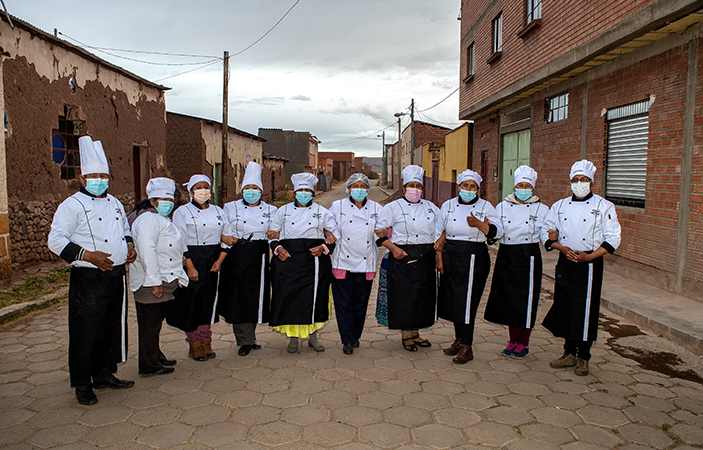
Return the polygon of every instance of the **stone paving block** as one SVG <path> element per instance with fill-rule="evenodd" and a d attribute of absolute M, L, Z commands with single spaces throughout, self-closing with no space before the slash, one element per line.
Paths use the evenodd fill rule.
<path fill-rule="evenodd" d="M 508 387 L 512 392 L 516 394 L 537 396 L 544 395 L 551 393 L 551 391 L 543 384 L 534 383 L 530 382 L 519 382 L 515 383 L 511 383 Z"/>
<path fill-rule="evenodd" d="M 559 378 L 550 372 L 536 370 L 532 369 L 533 370 L 526 370 L 522 372 L 518 373 L 518 375 L 522 381 L 530 383 L 535 383 L 543 385 L 559 381 Z"/>
<path fill-rule="evenodd" d="M 422 385 L 416 381 L 400 380 L 387 380 L 389 381 L 384 381 L 379 384 L 381 391 L 402 395 L 414 392 L 418 392 L 422 391 Z"/>
<path fill-rule="evenodd" d="M 701 415 L 692 413 L 688 411 L 682 410 L 678 410 L 669 413 L 670 416 L 675 420 L 693 425 L 698 426 L 703 428 L 703 416 Z"/>
<path fill-rule="evenodd" d="M 293 366 L 273 370 L 273 377 L 278 379 L 290 381 L 304 379 L 313 377 L 315 372 L 313 369 L 305 368 L 293 365 Z"/>
<path fill-rule="evenodd" d="M 398 372 L 398 379 L 410 381 L 421 382 L 425 382 L 435 380 L 439 378 L 438 374 L 436 373 L 418 369 L 411 369 Z"/>
<path fill-rule="evenodd" d="M 148 428 L 138 437 L 137 441 L 149 446 L 159 448 L 164 448 L 187 442 L 195 429 L 195 427 L 180 423 L 171 423 L 173 424 L 160 425 Z"/>
<path fill-rule="evenodd" d="M 633 390 L 628 387 L 619 384 L 608 383 L 592 384 L 592 386 L 598 391 L 621 397 L 628 397 L 633 395 L 637 395 Z"/>
<path fill-rule="evenodd" d="M 181 409 L 165 405 L 161 405 L 148 408 L 140 409 L 132 414 L 129 419 L 129 422 L 146 427 L 148 427 L 172 423 L 176 421 L 180 418 L 182 411 Z"/>
<path fill-rule="evenodd" d="M 34 403 L 38 401 L 33 398 L 26 396 L 14 396 L 8 397 L 0 398 L 0 410 L 4 411 L 8 411 L 25 407 L 29 410 L 39 412 L 45 409 L 39 409 L 32 407 L 33 402 Z M 61 406 L 66 406 L 62 404 Z"/>
<path fill-rule="evenodd" d="M 484 410 L 496 405 L 496 401 L 490 397 L 483 395 L 471 393 L 462 393 L 451 397 L 451 401 L 453 405 L 461 408 L 465 408 L 477 411 Z"/>
<path fill-rule="evenodd" d="M 187 378 L 183 379 L 166 380 L 159 388 L 159 390 L 172 395 L 175 395 L 184 393 L 197 391 L 203 385 L 203 381 L 194 379 Z"/>
<path fill-rule="evenodd" d="M 289 387 L 289 381 L 271 377 L 261 379 L 248 381 L 246 383 L 246 389 L 251 391 L 263 393 L 265 394 L 268 393 L 287 390 Z"/>
<path fill-rule="evenodd" d="M 377 423 L 382 421 L 382 415 L 379 410 L 361 406 L 352 406 L 338 409 L 333 412 L 333 417 L 335 421 L 348 424 L 357 427 Z"/>
<path fill-rule="evenodd" d="M 454 407 L 450 407 L 432 412 L 436 423 L 443 424 L 459 428 L 465 428 L 480 422 L 483 419 L 479 415 L 471 411 Z"/>
<path fill-rule="evenodd" d="M 522 439 L 509 443 L 505 448 L 508 450 L 557 450 L 561 448 L 553 444 L 547 443 L 541 441 L 537 441 L 529 439 Z"/>
<path fill-rule="evenodd" d="M 264 368 L 276 369 L 287 368 L 292 367 L 296 365 L 296 360 L 286 357 L 279 356 L 269 357 L 262 357 L 255 354 L 259 359 L 258 366 Z"/>
<path fill-rule="evenodd" d="M 520 437 L 512 426 L 487 422 L 484 422 L 465 428 L 464 432 L 470 442 L 486 445 L 500 447 L 504 446 L 511 442 L 519 439 Z"/>
<path fill-rule="evenodd" d="M 564 428 L 547 424 L 537 423 L 539 424 L 529 424 L 520 427 L 521 432 L 529 439 L 537 441 L 547 442 L 558 445 L 564 444 L 574 440 L 574 436 Z"/>
<path fill-rule="evenodd" d="M 236 391 L 240 390 L 245 386 L 245 382 L 231 377 L 225 377 L 213 380 L 205 382 L 201 388 L 202 391 L 218 394 L 226 392 Z"/>
<path fill-rule="evenodd" d="M 672 427 L 669 431 L 687 443 L 701 445 L 703 442 L 703 428 L 687 424 L 679 424 Z"/>
<path fill-rule="evenodd" d="M 670 424 L 676 422 L 672 417 L 665 413 L 655 410 L 638 406 L 631 406 L 623 409 L 622 410 L 631 421 L 660 427 L 665 424 Z"/>
<path fill-rule="evenodd" d="M 338 381 L 346 380 L 350 380 L 356 378 L 356 372 L 352 370 L 341 368 L 326 368 L 315 371 L 315 378 L 317 378 L 333 382 Z M 373 370 L 373 367 L 368 369 L 362 369 L 365 370 Z"/>
<path fill-rule="evenodd" d="M 34 385 L 24 382 L 17 382 L 13 383 L 9 383 L 0 385 L 0 398 L 4 397 L 8 397 L 22 395 L 33 389 Z"/>
<path fill-rule="evenodd" d="M 0 412 L 0 429 L 8 427 L 16 426 L 29 421 L 38 414 L 36 412 L 25 409 L 13 409 L 15 410 L 4 412 Z M 81 411 L 76 410 L 80 416 Z M 69 422 L 73 422 L 70 419 Z M 75 416 L 73 419 L 75 420 Z"/>
<path fill-rule="evenodd" d="M 590 405 L 575 411 L 586 423 L 611 428 L 616 428 L 629 422 L 629 421 L 620 411 L 600 406 L 596 406 Z"/>
<path fill-rule="evenodd" d="M 545 404 L 540 399 L 533 396 L 513 394 L 509 394 L 496 397 L 496 399 L 499 403 L 519 408 L 524 410 L 529 411 L 533 409 L 543 407 Z"/>
<path fill-rule="evenodd" d="M 462 433 L 460 429 L 438 424 L 430 424 L 411 429 L 415 441 L 421 444 L 427 445 L 428 447 L 442 449 L 451 447 L 462 443 L 465 441 Z"/>
<path fill-rule="evenodd" d="M 47 361 L 30 363 L 25 367 L 28 371 L 36 373 L 39 372 L 47 372 L 58 371 L 62 370 L 66 371 L 68 370 L 68 366 L 66 361 L 61 360 L 53 360 Z"/>
<path fill-rule="evenodd" d="M 62 394 L 68 392 L 71 394 L 74 394 L 74 390 L 69 387 L 69 383 L 66 381 L 60 381 L 58 382 L 50 383 L 36 386 L 25 394 L 26 396 L 31 397 L 38 399 L 43 399 L 48 397 Z M 96 394 L 100 395 L 100 391 Z"/>
<path fill-rule="evenodd" d="M 358 356 L 357 354 L 359 350 L 355 350 L 353 357 L 337 359 L 335 367 L 347 369 L 352 370 L 357 370 L 365 368 L 373 367 L 374 363 L 372 359 L 364 357 Z"/>
<path fill-rule="evenodd" d="M 410 433 L 406 428 L 396 425 L 385 423 L 379 423 L 359 428 L 359 439 L 374 445 L 374 446 L 386 448 L 392 448 L 403 444 L 409 442 L 410 438 Z"/>
<path fill-rule="evenodd" d="M 666 388 L 649 384 L 639 383 L 630 386 L 631 389 L 639 394 L 645 395 L 656 398 L 663 399 L 667 399 L 671 398 L 676 397 L 676 394 Z"/>
<path fill-rule="evenodd" d="M 356 400 L 354 395 L 345 392 L 333 391 L 328 391 L 314 394 L 310 397 L 310 404 L 326 407 L 333 408 L 348 406 L 356 404 Z"/>
<path fill-rule="evenodd" d="M 33 375 L 33 371 L 25 370 L 23 371 L 17 371 L 6 373 L 0 376 L 0 384 L 4 384 L 14 382 L 20 381 L 23 379 Z M 28 367 L 32 365 L 30 364 Z"/>
<path fill-rule="evenodd" d="M 313 369 L 332 368 L 335 364 L 334 359 L 327 357 L 311 357 L 305 358 L 301 358 L 296 361 L 296 365 L 302 367 Z"/>
<path fill-rule="evenodd" d="M 421 385 L 424 391 L 446 395 L 454 395 L 459 393 L 464 392 L 464 388 L 461 384 L 444 381 L 436 380 L 438 381 L 432 381 L 426 382 Z"/>
<path fill-rule="evenodd" d="M 617 429 L 619 432 L 628 441 L 659 449 L 663 449 L 671 445 L 674 441 L 669 438 L 662 430 L 649 426 L 638 424 L 628 424 Z"/>
<path fill-rule="evenodd" d="M 535 421 L 535 419 L 531 414 L 519 408 L 508 406 L 498 406 L 489 408 L 483 411 L 486 418 L 490 421 L 518 426 L 524 424 Z"/>
<path fill-rule="evenodd" d="M 424 424 L 432 422 L 432 415 L 429 411 L 422 409 L 409 406 L 399 406 L 390 408 L 383 411 L 383 416 L 386 422 L 389 422 L 394 424 L 412 428 Z"/>
<path fill-rule="evenodd" d="M 16 425 L 3 430 L 0 433 L 0 448 L 5 448 L 11 445 L 21 443 L 22 448 L 27 448 L 25 441 L 37 431 L 33 428 L 26 425 Z"/>
<path fill-rule="evenodd" d="M 682 397 L 684 398 L 679 398 L 673 399 L 674 404 L 680 408 L 697 414 L 703 414 L 703 401 L 693 398 Z"/>
<path fill-rule="evenodd" d="M 447 360 L 426 359 L 422 360 L 414 360 L 414 365 L 416 369 L 437 373 L 452 370 L 455 365 L 451 361 L 450 357 L 443 355 Z"/>
<path fill-rule="evenodd" d="M 304 440 L 321 446 L 327 448 L 344 443 L 351 442 L 355 437 L 356 429 L 351 426 L 339 423 L 331 422 L 326 422 L 312 425 L 305 427 L 303 433 Z"/>
<path fill-rule="evenodd" d="M 283 420 L 298 425 L 305 426 L 326 421 L 329 420 L 330 415 L 330 411 L 328 408 L 312 405 L 303 405 L 305 406 L 293 407 L 284 409 L 280 417 Z"/>
<path fill-rule="evenodd" d="M 552 407 L 544 407 L 531 410 L 530 413 L 535 417 L 538 422 L 556 426 L 566 428 L 583 423 L 582 419 L 578 415 L 571 411 Z"/>
<path fill-rule="evenodd" d="M 462 384 L 474 382 L 479 378 L 477 373 L 465 370 L 456 370 L 452 371 L 442 372 L 438 374 L 438 379 L 445 381 Z"/>
<path fill-rule="evenodd" d="M 249 381 L 267 378 L 272 376 L 273 370 L 269 369 L 262 368 L 256 367 L 245 367 L 247 368 L 238 369 L 232 372 L 232 377 L 245 381 Z"/>
<path fill-rule="evenodd" d="M 183 412 L 181 416 L 181 422 L 195 426 L 201 426 L 223 421 L 227 419 L 231 413 L 231 409 L 220 405 L 206 405 L 204 406 L 194 407 Z"/>
<path fill-rule="evenodd" d="M 655 410 L 663 412 L 668 412 L 673 410 L 677 408 L 668 400 L 658 399 L 642 395 L 634 395 L 628 397 L 628 400 L 637 406 Z"/>
<path fill-rule="evenodd" d="M 609 392 L 595 391 L 583 394 L 582 397 L 591 404 L 603 406 L 616 409 L 631 406 L 631 403 L 626 399 L 621 396 L 615 395 Z"/>
<path fill-rule="evenodd" d="M 479 382 L 470 383 L 466 385 L 467 391 L 487 396 L 495 396 L 509 394 L 510 392 L 504 385 L 487 381 L 477 381 Z"/>
<path fill-rule="evenodd" d="M 195 370 L 191 373 L 190 378 L 199 379 L 197 380 L 207 381 L 221 379 L 229 376 L 233 372 L 227 369 L 215 367 L 202 367 Z"/>
<path fill-rule="evenodd" d="M 559 393 L 575 395 L 579 395 L 590 391 L 589 387 L 586 385 L 578 383 L 574 383 L 569 380 L 563 380 L 553 383 L 549 383 L 547 386 L 552 392 Z"/>
<path fill-rule="evenodd" d="M 132 413 L 131 409 L 120 406 L 112 406 L 100 408 L 98 403 L 98 408 L 92 408 L 85 412 L 77 421 L 79 423 L 88 426 L 92 426 L 94 427 L 111 424 L 122 422 L 129 418 Z"/>
<path fill-rule="evenodd" d="M 142 429 L 141 427 L 130 423 L 116 423 L 114 424 L 106 425 L 93 428 L 83 437 L 82 441 L 100 447 L 105 447 L 105 446 L 132 442 L 138 435 Z"/>
<path fill-rule="evenodd" d="M 637 380 L 631 375 L 618 372 L 614 372 L 606 370 L 602 370 L 594 375 L 597 379 L 604 383 L 615 383 L 625 385 L 633 383 Z"/>
<path fill-rule="evenodd" d="M 358 394 L 377 391 L 377 383 L 368 381 L 360 380 L 342 380 L 334 383 L 334 388 L 341 391 L 348 392 L 354 394 Z"/>
<path fill-rule="evenodd" d="M 361 369 L 356 372 L 356 376 L 363 380 L 374 382 L 380 382 L 388 380 L 392 380 L 396 378 L 395 372 L 391 370 L 379 367 L 372 367 L 374 368 Z"/>
<path fill-rule="evenodd" d="M 676 394 L 680 397 L 695 399 L 703 401 L 703 386 L 699 384 L 692 384 L 688 386 L 683 385 L 671 387 L 670 390 Z M 680 379 L 676 381 L 681 384 L 687 383 L 689 380 L 680 380 Z"/>
<path fill-rule="evenodd" d="M 199 391 L 192 392 L 188 392 L 172 396 L 167 403 L 173 406 L 186 409 L 206 405 L 212 403 L 216 398 L 215 394 Z M 250 391 L 241 391 L 236 394 L 241 395 Z M 226 396 L 233 393 L 225 393 L 217 397 Z M 260 395 L 262 394 L 250 393 L 253 394 Z"/>
<path fill-rule="evenodd" d="M 614 434 L 602 428 L 590 425 L 583 424 L 582 425 L 578 425 L 569 428 L 569 431 L 579 440 L 601 445 L 611 449 L 624 441 L 621 438 Z"/>
<path fill-rule="evenodd" d="M 315 378 L 306 378 L 308 379 L 295 380 L 291 382 L 290 389 L 301 392 L 307 394 L 313 394 L 333 389 L 333 383 L 329 381 Z"/>
<path fill-rule="evenodd" d="M 409 360 L 398 357 L 391 357 L 389 358 L 383 358 L 375 360 L 375 366 L 381 368 L 389 369 L 394 371 L 407 370 L 413 368 L 414 366 L 413 362 Z"/>
<path fill-rule="evenodd" d="M 249 439 L 265 445 L 275 446 L 299 440 L 302 434 L 302 427 L 285 422 L 273 422 L 267 424 L 259 425 L 252 427 L 249 435 Z"/>
<path fill-rule="evenodd" d="M 583 442 L 575 441 L 560 447 L 563 450 L 604 450 L 608 448 L 606 447 L 586 442 Z"/>
<path fill-rule="evenodd" d="M 549 406 L 553 406 L 566 409 L 575 410 L 583 407 L 588 404 L 581 396 L 570 394 L 557 392 L 544 395 L 539 399 Z"/>
<path fill-rule="evenodd" d="M 245 441 L 247 436 L 248 427 L 242 424 L 225 421 L 199 427 L 196 429 L 191 438 L 193 442 L 205 445 L 210 448 L 226 446 L 227 445 L 236 445 L 238 449 Z"/>
<path fill-rule="evenodd" d="M 133 409 L 148 408 L 159 405 L 164 405 L 171 399 L 171 395 L 161 391 L 151 391 L 149 392 L 138 392 L 130 393 L 129 397 L 122 402 L 123 406 Z"/>
<path fill-rule="evenodd" d="M 359 395 L 359 405 L 366 406 L 373 408 L 384 409 L 400 405 L 404 399 L 399 395 L 382 392 L 374 392 L 372 393 L 367 393 Z"/>
<path fill-rule="evenodd" d="M 88 428 L 77 424 L 69 424 L 43 429 L 37 432 L 26 440 L 27 443 L 43 448 L 48 448 L 66 444 L 78 441 L 87 433 Z"/>
<path fill-rule="evenodd" d="M 495 370 L 502 371 L 506 372 L 519 373 L 527 371 L 528 367 L 524 362 L 508 358 L 500 358 L 489 363 Z"/>
<path fill-rule="evenodd" d="M 270 406 L 256 405 L 247 407 L 239 408 L 231 412 L 229 420 L 233 422 L 236 422 L 248 425 L 258 425 L 278 420 L 282 410 Z"/>
<path fill-rule="evenodd" d="M 449 400 L 446 396 L 439 394 L 427 392 L 418 392 L 416 393 L 411 393 L 404 396 L 405 401 L 408 405 L 413 406 L 431 411 L 448 407 L 450 404 Z"/>
<path fill-rule="evenodd" d="M 334 450 L 374 450 L 378 448 L 366 443 L 358 442 L 354 442 L 350 443 L 344 444 L 334 447 Z"/>

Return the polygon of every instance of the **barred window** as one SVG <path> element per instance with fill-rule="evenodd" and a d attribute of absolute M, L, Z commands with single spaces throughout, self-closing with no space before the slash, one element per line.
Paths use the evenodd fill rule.
<path fill-rule="evenodd" d="M 568 92 L 566 92 L 550 98 L 545 99 L 545 122 L 550 123 L 568 119 Z"/>
<path fill-rule="evenodd" d="M 526 17 L 525 24 L 529 24 L 534 20 L 541 19 L 541 6 L 542 0 L 526 0 Z"/>
<path fill-rule="evenodd" d="M 52 130 L 52 160 L 61 166 L 61 179 L 75 179 L 80 173 L 80 157 L 78 140 L 80 136 L 81 123 L 72 121 L 67 119 L 67 108 L 64 106 L 64 115 L 58 117 L 58 128 Z"/>

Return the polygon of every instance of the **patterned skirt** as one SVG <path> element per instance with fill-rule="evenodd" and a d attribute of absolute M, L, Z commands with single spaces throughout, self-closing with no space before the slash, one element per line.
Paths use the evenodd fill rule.
<path fill-rule="evenodd" d="M 377 299 L 376 311 L 375 316 L 376 314 L 377 323 L 387 327 L 388 325 L 387 288 L 387 265 L 390 252 L 387 252 L 382 260 L 379 272 L 379 285 Z"/>

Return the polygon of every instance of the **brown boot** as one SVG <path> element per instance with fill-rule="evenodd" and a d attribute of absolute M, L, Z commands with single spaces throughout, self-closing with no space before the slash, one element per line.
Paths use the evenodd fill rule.
<path fill-rule="evenodd" d="M 560 368 L 572 367 L 576 365 L 576 356 L 572 355 L 564 354 L 563 356 L 557 359 L 550 362 L 549 364 L 551 368 L 559 369 Z"/>
<path fill-rule="evenodd" d="M 456 355 L 459 351 L 461 343 L 461 342 L 460 338 L 456 338 L 454 342 L 448 347 L 444 349 L 443 350 L 444 354 L 451 356 L 452 356 Z"/>
<path fill-rule="evenodd" d="M 576 362 L 574 371 L 575 375 L 580 376 L 585 376 L 589 374 L 589 362 L 585 360 L 580 358 L 576 358 Z"/>
<path fill-rule="evenodd" d="M 203 349 L 206 355 L 207 359 L 211 359 L 216 357 L 216 353 L 212 350 L 211 344 L 212 340 L 211 339 L 207 339 L 203 341 Z"/>
<path fill-rule="evenodd" d="M 464 364 L 474 359 L 472 348 L 472 346 L 461 344 L 456 356 L 452 359 L 453 363 L 458 364 Z"/>
<path fill-rule="evenodd" d="M 203 343 L 199 341 L 190 343 L 190 347 L 189 356 L 193 359 L 197 361 L 205 361 L 208 359 L 203 347 Z"/>

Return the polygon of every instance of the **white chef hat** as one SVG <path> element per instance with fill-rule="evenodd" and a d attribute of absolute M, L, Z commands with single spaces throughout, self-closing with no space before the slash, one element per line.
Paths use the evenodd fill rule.
<path fill-rule="evenodd" d="M 158 198 L 167 198 L 174 199 L 174 195 L 176 187 L 174 181 L 168 178 L 162 177 L 154 178 L 149 180 L 146 189 L 147 196 L 149 199 Z"/>
<path fill-rule="evenodd" d="M 310 173 L 304 172 L 291 175 L 291 181 L 294 186 L 294 191 L 297 191 L 301 189 L 308 189 L 315 191 L 314 187 L 319 181 L 317 177 Z"/>
<path fill-rule="evenodd" d="M 474 180 L 477 184 L 479 188 L 482 181 L 482 177 L 478 173 L 471 170 L 467 169 L 457 176 L 457 184 L 459 185 L 467 180 Z"/>
<path fill-rule="evenodd" d="M 190 179 L 189 182 L 183 184 L 183 186 L 186 186 L 189 192 L 191 191 L 194 185 L 202 181 L 204 181 L 208 183 L 208 185 L 212 186 L 212 184 L 210 178 L 205 175 L 199 174 L 195 174 L 197 175 L 193 175 Z"/>
<path fill-rule="evenodd" d="M 411 182 L 419 182 L 424 186 L 423 178 L 424 174 L 424 170 L 422 167 L 415 165 L 408 165 L 402 170 L 401 174 L 403 181 L 403 186 L 404 186 Z"/>
<path fill-rule="evenodd" d="M 570 172 L 570 179 L 577 175 L 583 175 L 587 177 L 592 181 L 593 181 L 595 173 L 597 169 L 593 163 L 585 159 L 575 162 L 572 166 Z"/>
<path fill-rule="evenodd" d="M 242 189 L 248 185 L 257 185 L 263 192 L 263 187 L 261 175 L 262 171 L 261 165 L 253 161 L 251 161 L 247 164 L 244 176 L 242 182 Z"/>
<path fill-rule="evenodd" d="M 368 177 L 362 173 L 353 173 L 348 179 L 346 183 L 346 191 L 349 195 L 350 191 L 350 186 L 355 183 L 355 182 L 360 181 L 364 182 L 366 184 L 367 188 L 370 188 L 370 181 Z"/>
<path fill-rule="evenodd" d="M 79 147 L 81 163 L 81 174 L 83 175 L 101 173 L 109 174 L 108 164 L 104 150 L 100 141 L 93 141 L 90 136 L 83 136 L 79 138 Z"/>
<path fill-rule="evenodd" d="M 529 166 L 525 165 L 520 165 L 514 172 L 514 186 L 522 182 L 526 182 L 530 184 L 534 188 L 536 187 L 536 183 L 538 176 L 537 172 Z"/>

